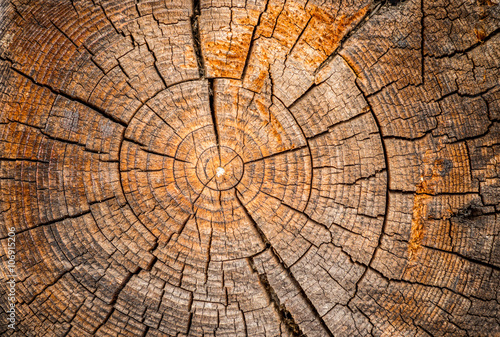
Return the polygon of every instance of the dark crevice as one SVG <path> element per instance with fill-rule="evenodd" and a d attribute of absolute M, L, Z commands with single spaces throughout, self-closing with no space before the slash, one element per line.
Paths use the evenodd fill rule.
<path fill-rule="evenodd" d="M 146 46 L 148 50 L 153 57 L 154 60 L 153 65 L 157 73 L 163 84 L 166 89 L 168 86 L 158 67 L 158 61 L 156 55 L 152 49 L 146 41 Z"/>
<path fill-rule="evenodd" d="M 395 6 L 406 1 L 407 0 L 389 0 L 384 2 L 387 3 L 391 5 L 391 6 Z"/>
<path fill-rule="evenodd" d="M 487 88 L 482 91 L 475 94 L 471 94 L 463 93 L 459 91 L 460 89 L 455 90 L 443 95 L 437 99 L 434 100 L 434 102 L 440 102 L 449 97 L 455 95 L 462 98 L 475 98 L 480 97 L 484 99 L 482 96 L 489 93 L 494 90 L 497 86 L 494 86 Z"/>
<path fill-rule="evenodd" d="M 214 127 L 214 133 L 218 151 L 219 159 L 219 163 L 221 163 L 220 144 L 219 129 L 216 108 L 215 110 L 214 94 L 215 96 L 214 87 L 214 80 L 212 79 L 208 79 L 208 84 L 209 104 L 209 108 L 211 113 L 212 119 L 213 129 Z"/>
<path fill-rule="evenodd" d="M 92 334 L 93 335 L 95 335 L 100 328 L 105 325 L 113 313 L 114 313 L 115 309 L 116 308 L 111 308 L 111 309 L 108 314 L 107 314 L 105 318 L 94 330 Z"/>
<path fill-rule="evenodd" d="M 275 251 L 267 237 L 262 231 L 252 217 L 246 207 L 243 203 L 238 195 L 239 191 L 235 190 L 235 196 L 237 201 L 243 210 L 247 218 L 253 226 L 260 236 L 261 240 L 270 251 L 274 258 L 278 260 L 286 272 L 289 278 L 292 282 L 301 295 L 302 299 L 307 303 L 310 309 L 318 321 L 322 326 L 327 333 L 329 337 L 333 337 L 333 335 L 327 326 L 323 319 L 319 314 L 316 308 L 311 301 L 307 296 L 303 288 L 289 269 L 285 264 L 277 252 Z"/>
<path fill-rule="evenodd" d="M 118 30 L 118 29 L 115 25 L 115 24 L 108 15 L 101 1 L 99 1 L 98 6 L 102 11 L 105 17 L 110 24 L 113 28 L 116 33 L 121 36 L 126 37 L 126 36 L 123 31 Z"/>
<path fill-rule="evenodd" d="M 424 11 L 424 0 L 421 0 L 420 6 L 421 8 L 421 22 L 420 20 L 421 28 L 421 33 L 420 31 L 421 39 L 421 43 L 420 47 L 421 51 L 421 83 L 424 84 L 425 78 L 425 64 L 424 43 L 424 20 L 425 16 Z"/>
<path fill-rule="evenodd" d="M 126 286 L 130 281 L 134 275 L 138 275 L 144 269 L 140 267 L 137 267 L 133 272 L 129 272 L 122 282 L 116 289 L 109 303 L 109 305 L 113 306 L 112 310 L 107 318 L 103 323 L 106 321 L 115 309 L 114 306 L 115 305 L 120 294 Z M 150 270 L 155 262 L 156 262 L 156 258 L 154 258 L 145 270 Z"/>
<path fill-rule="evenodd" d="M 18 162 L 27 162 L 44 164 L 48 164 L 51 162 L 37 159 L 21 158 L 6 158 L 0 157 L 0 163 L 1 161 Z"/>
<path fill-rule="evenodd" d="M 288 276 L 296 288 L 299 292 L 303 300 L 305 301 L 315 317 L 328 335 L 330 337 L 334 337 L 333 333 L 330 330 L 312 302 L 306 294 L 304 290 L 300 284 L 292 273 L 288 268 L 284 267 L 285 270 Z M 271 251 L 275 257 L 277 257 L 283 266 L 282 260 L 272 248 Z"/>
<path fill-rule="evenodd" d="M 257 30 L 260 25 L 263 14 L 267 12 L 268 7 L 269 3 L 269 0 L 266 0 L 266 4 L 264 9 L 263 10 L 259 15 L 257 22 L 253 29 L 252 34 L 250 41 L 250 45 L 247 54 L 242 72 L 241 78 L 239 79 L 243 80 L 246 74 L 246 73 L 250 59 L 251 56 L 254 50 L 254 42 L 256 41 L 255 36 Z"/>
<path fill-rule="evenodd" d="M 369 270 L 387 282 L 391 284 L 415 285 L 427 288 L 433 289 L 446 290 L 460 297 L 465 299 L 470 300 L 465 294 L 458 291 L 452 288 L 453 287 L 435 285 L 407 279 L 397 279 L 388 277 L 378 270 L 372 267 L 368 267 Z M 474 297 L 472 294 L 470 297 Z M 485 299 L 480 299 L 483 300 Z"/>
<path fill-rule="evenodd" d="M 38 224 L 35 226 L 16 231 L 16 235 L 22 234 L 23 233 L 37 228 L 49 226 L 63 221 L 69 219 L 73 219 L 78 218 L 87 214 L 91 213 L 90 210 L 87 210 L 82 212 L 70 215 L 68 215 L 58 218 L 51 220 L 50 221 Z M 3 240 L 8 238 L 8 236 L 0 238 L 0 240 Z"/>
<path fill-rule="evenodd" d="M 237 302 L 238 309 L 241 313 L 243 324 L 245 335 L 246 336 L 248 337 L 248 331 L 247 324 L 244 312 L 241 310 L 239 302 Z M 227 287 L 226 289 L 226 300 L 227 298 Z"/>
<path fill-rule="evenodd" d="M 78 18 L 80 17 L 80 14 L 75 4 L 75 0 L 70 0 L 70 2 Z M 93 5 L 95 6 L 94 2 Z"/>
<path fill-rule="evenodd" d="M 315 220 L 310 217 L 305 211 L 301 211 L 294 207 L 290 205 L 289 205 L 278 198 L 264 191 L 259 191 L 262 193 L 272 198 L 277 200 L 283 205 L 303 215 L 307 220 L 316 225 L 322 227 L 331 234 L 330 230 L 329 229 L 326 225 Z M 347 231 L 353 234 L 359 235 L 361 234 L 356 233 L 333 222 L 331 225 L 334 226 L 338 227 Z"/>
<path fill-rule="evenodd" d="M 466 48 L 462 50 L 457 50 L 449 54 L 440 55 L 440 56 L 427 55 L 427 57 L 433 58 L 434 59 L 438 59 L 451 58 L 457 55 L 462 55 L 467 53 L 473 50 L 477 47 L 482 45 L 487 42 L 494 37 L 499 33 L 500 33 L 500 28 L 497 28 L 487 36 L 481 39 L 477 42 Z"/>
<path fill-rule="evenodd" d="M 345 42 L 347 40 L 362 28 L 369 20 L 381 7 L 386 1 L 375 1 L 370 7 L 367 11 L 363 17 L 356 26 L 351 29 L 348 33 L 344 35 L 342 39 L 339 41 L 338 46 L 316 69 L 313 74 L 315 76 L 327 65 L 332 61 L 335 56 L 339 54 L 342 49 Z"/>
<path fill-rule="evenodd" d="M 286 63 L 287 65 L 288 58 L 293 52 L 293 51 L 301 39 L 303 35 L 306 31 L 308 26 L 313 18 L 313 16 L 311 15 L 308 20 L 305 24 L 300 33 L 287 53 L 286 53 L 284 61 L 283 60 L 284 70 L 286 67 Z"/>
<path fill-rule="evenodd" d="M 212 179 L 211 179 L 205 184 L 200 192 L 192 202 L 192 208 L 191 208 L 193 216 L 194 214 L 195 216 L 197 211 L 194 210 L 196 203 L 203 193 L 208 184 L 213 180 L 213 176 Z"/>
<path fill-rule="evenodd" d="M 217 115 L 215 110 L 214 95 L 214 80 L 209 78 L 208 82 L 209 106 L 212 118 L 212 122 L 214 127 L 214 131 L 217 145 L 220 146 L 219 139 L 219 133 L 217 119 Z"/>
<path fill-rule="evenodd" d="M 175 157 L 176 156 L 172 156 L 156 151 L 145 148 L 146 145 L 143 144 L 133 139 L 126 137 L 124 137 L 123 140 L 134 144 L 140 147 L 140 150 L 144 151 L 144 152 L 169 158 L 174 160 L 177 161 L 185 163 L 191 164 L 193 164 L 189 162 Z"/>
<path fill-rule="evenodd" d="M 460 195 L 465 196 L 467 195 L 478 196 L 478 192 L 477 191 L 465 192 L 447 192 L 441 191 L 437 193 L 428 193 L 412 191 L 404 191 L 391 189 L 390 191 L 393 192 L 397 192 L 402 193 L 419 195 L 426 196 L 442 196 L 446 195 L 453 196 L 458 196 Z"/>
<path fill-rule="evenodd" d="M 110 114 L 103 109 L 89 102 L 85 101 L 80 98 L 71 95 L 64 92 L 60 90 L 56 89 L 49 85 L 40 83 L 36 81 L 33 77 L 24 73 L 16 68 L 12 67 L 10 68 L 18 74 L 26 78 L 38 86 L 43 87 L 55 94 L 64 97 L 69 100 L 79 103 L 99 113 L 110 120 L 127 128 L 127 124 L 125 122 Z"/>
<path fill-rule="evenodd" d="M 466 141 L 474 140 L 482 138 L 486 136 L 491 133 L 491 128 L 495 126 L 495 124 L 499 122 L 498 121 L 493 119 L 493 120 L 488 121 L 490 122 L 486 128 L 486 131 L 483 132 L 474 136 L 462 137 L 458 139 L 456 137 L 450 138 L 450 144 L 460 143 Z M 471 162 L 471 160 L 468 161 Z"/>
<path fill-rule="evenodd" d="M 361 118 L 367 114 L 371 114 L 369 113 L 371 112 L 367 111 L 356 115 L 344 120 L 342 120 L 333 124 L 329 125 L 326 130 L 306 138 L 309 142 L 309 140 L 314 140 L 328 134 L 333 130 L 342 125 L 347 124 L 348 124 L 359 118 Z M 342 139 L 344 140 L 348 140 L 346 139 L 354 137 L 358 134 L 356 134 L 350 137 Z"/>
<path fill-rule="evenodd" d="M 110 153 L 103 151 L 87 148 L 87 144 L 58 137 L 52 136 L 42 129 L 38 127 L 33 125 L 27 124 L 17 121 L 8 119 L 9 123 L 14 123 L 38 130 L 38 132 L 49 140 L 61 142 L 67 144 L 75 145 L 76 146 L 83 147 L 83 151 L 90 153 L 101 155 L 102 154 L 106 155 L 110 155 Z M 21 159 L 23 158 L 16 159 L 12 159 L 2 158 L 2 160 L 19 160 L 36 162 L 45 163 L 50 163 L 47 161 L 28 159 Z M 100 158 L 99 160 L 102 162 L 117 162 L 117 160 L 105 160 Z"/>
<path fill-rule="evenodd" d="M 151 107 L 148 103 L 148 102 L 143 105 L 146 106 L 148 108 L 160 119 L 170 128 L 175 135 L 181 139 L 183 139 L 183 137 L 182 136 L 178 134 L 177 130 L 169 124 L 167 120 L 160 114 L 156 111 L 155 112 L 154 107 Z M 156 97 L 156 96 L 161 90 L 148 100 L 149 101 Z M 138 110 L 134 113 L 134 114 L 132 118 L 129 120 L 132 120 L 135 116 L 135 114 Z"/>
<path fill-rule="evenodd" d="M 147 326 L 146 327 L 141 337 L 143 337 L 147 336 L 148 333 L 150 328 L 151 327 Z"/>
<path fill-rule="evenodd" d="M 190 331 L 192 324 L 193 315 L 193 311 L 192 304 L 193 306 L 194 297 L 192 292 L 190 292 L 190 295 L 188 305 L 188 310 L 187 310 L 189 314 L 188 321 L 185 334 L 188 336 L 190 335 Z M 179 334 L 180 333 L 176 334 L 179 335 Z"/>
<path fill-rule="evenodd" d="M 213 225 L 211 221 L 210 224 L 211 226 L 209 240 L 207 249 L 205 271 L 205 279 L 204 284 L 206 285 L 208 281 L 209 275 L 209 270 L 211 259 L 211 254 L 213 235 Z M 195 221 L 198 232 L 198 238 L 200 242 L 200 247 L 201 245 L 201 236 L 199 227 L 197 221 L 197 217 L 195 217 Z"/>
<path fill-rule="evenodd" d="M 318 87 L 321 83 L 315 84 L 317 83 L 313 83 L 311 86 L 298 97 L 288 106 L 287 106 L 279 99 L 282 104 L 290 111 L 294 108 L 295 104 L 300 101 L 310 93 L 314 88 Z M 274 97 L 278 98 L 277 96 Z"/>
<path fill-rule="evenodd" d="M 142 17 L 141 12 L 140 12 L 138 4 L 140 0 L 134 0 L 135 8 L 136 11 L 139 17 Z"/>
<path fill-rule="evenodd" d="M 421 246 L 424 247 L 430 250 L 449 254 L 453 255 L 469 262 L 473 264 L 477 264 L 487 268 L 492 269 L 496 271 L 500 271 L 500 266 L 495 265 L 479 260 L 465 256 L 459 253 L 438 248 L 430 246 L 424 245 Z"/>
<path fill-rule="evenodd" d="M 193 0 L 193 14 L 190 19 L 191 19 L 191 25 L 193 41 L 193 45 L 194 51 L 196 56 L 200 79 L 205 77 L 205 68 L 201 45 L 201 39 L 199 27 L 199 18 L 201 13 L 200 4 L 200 0 Z"/>
<path fill-rule="evenodd" d="M 381 137 L 385 140 L 389 140 L 387 139 L 394 140 L 413 141 L 421 140 L 422 139 L 426 137 L 434 131 L 437 127 L 438 126 L 434 127 L 425 131 L 426 132 L 421 132 L 422 134 L 417 136 L 411 137 L 402 136 L 396 135 L 389 135 Z"/>
<path fill-rule="evenodd" d="M 253 273 L 257 274 L 260 283 L 265 290 L 269 300 L 273 305 L 280 318 L 281 323 L 285 325 L 289 332 L 292 337 L 307 337 L 302 331 L 299 325 L 295 321 L 291 314 L 281 302 L 273 287 L 271 286 L 265 273 L 259 273 L 255 265 L 252 257 L 250 257 L 246 260 L 248 260 L 249 265 Z"/>
<path fill-rule="evenodd" d="M 303 146 L 299 147 L 286 150 L 279 152 L 266 156 L 261 157 L 253 160 L 248 161 L 244 163 L 245 165 L 272 158 L 279 156 L 284 154 L 291 153 L 308 148 L 307 146 Z"/>
<path fill-rule="evenodd" d="M 11 1 L 10 2 L 10 3 L 14 9 L 14 13 L 16 13 L 23 21 L 28 22 L 23 16 L 20 12 L 15 2 Z"/>
<path fill-rule="evenodd" d="M 50 19 L 51 24 L 69 41 L 77 49 L 79 49 L 79 47 L 65 32 L 61 29 L 51 20 Z"/>
<path fill-rule="evenodd" d="M 109 303 L 109 305 L 114 306 L 121 292 L 129 282 L 133 275 L 137 275 L 142 269 L 139 267 L 133 272 L 129 272 L 122 282 L 116 289 Z"/>
<path fill-rule="evenodd" d="M 74 270 L 75 266 L 72 265 L 69 269 L 64 271 L 51 282 L 47 284 L 45 284 L 41 290 L 37 293 L 33 295 L 33 297 L 29 300 L 24 302 L 28 305 L 28 306 L 32 304 L 36 298 L 42 294 L 49 288 L 53 286 L 61 280 L 65 275 L 69 274 Z M 20 282 L 24 282 L 24 280 L 19 280 Z"/>
<path fill-rule="evenodd" d="M 259 235 L 261 239 L 261 240 L 267 248 L 271 248 L 271 244 L 267 237 L 260 228 L 254 220 L 252 216 L 250 214 L 248 210 L 238 195 L 238 193 L 242 194 L 236 189 L 235 190 L 235 197 L 237 201 L 243 210 L 246 215 L 246 216 L 249 221 L 253 226 Z"/>
<path fill-rule="evenodd" d="M 183 231 L 187 224 L 189 220 L 194 218 L 195 215 L 191 215 L 187 217 L 187 218 L 182 224 L 179 229 L 176 233 L 178 235 L 180 235 Z"/>
<path fill-rule="evenodd" d="M 88 202 L 88 205 L 91 206 L 96 204 L 103 203 L 109 201 L 113 199 L 116 199 L 116 196 L 112 195 L 114 196 L 109 197 L 94 201 L 90 202 Z"/>

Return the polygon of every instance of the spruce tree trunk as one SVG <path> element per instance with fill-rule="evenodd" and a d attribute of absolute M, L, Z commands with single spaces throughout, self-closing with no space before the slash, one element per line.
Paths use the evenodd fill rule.
<path fill-rule="evenodd" d="M 500 336 L 500 6 L 497 0 L 322 1 L 318 0 L 198 0 L 79 0 L 0 0 L 0 235 L 2 263 L 0 333 L 9 336 L 178 336 Z M 9 242 L 15 230 L 15 330 L 10 325 Z"/>

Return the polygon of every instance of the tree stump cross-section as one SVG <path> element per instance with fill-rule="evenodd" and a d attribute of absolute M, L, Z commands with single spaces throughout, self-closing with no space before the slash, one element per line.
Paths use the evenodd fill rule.
<path fill-rule="evenodd" d="M 500 336 L 500 3 L 496 0 L 403 1 L 237 0 L 0 0 L 0 205 L 1 279 L 0 334 L 7 336 L 139 336 L 205 337 L 240 336 Z"/>

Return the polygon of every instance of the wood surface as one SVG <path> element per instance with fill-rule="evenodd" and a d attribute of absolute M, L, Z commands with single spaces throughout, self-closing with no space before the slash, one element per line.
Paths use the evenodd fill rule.
<path fill-rule="evenodd" d="M 0 232 L 2 281 L 0 285 L 0 333 L 9 336 L 213 336 L 500 336 L 500 6 L 498 0 L 408 0 L 404 1 L 300 0 L 66 0 L 0 0 Z M 17 270 L 16 331 L 7 327 L 6 277 L 7 241 L 9 227 L 16 228 Z"/>

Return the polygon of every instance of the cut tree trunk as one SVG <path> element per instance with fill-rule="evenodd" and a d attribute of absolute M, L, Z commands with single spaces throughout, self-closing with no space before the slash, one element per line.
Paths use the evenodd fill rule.
<path fill-rule="evenodd" d="M 497 0 L 409 0 L 405 1 L 233 0 L 140 0 L 0 0 L 0 235 L 2 263 L 0 333 L 9 336 L 465 336 L 500 336 L 500 6 Z M 9 270 L 9 235 L 15 230 L 15 270 Z M 15 304 L 15 325 L 8 321 L 11 302 Z M 9 298 L 11 277 L 15 282 L 15 301 Z"/>

